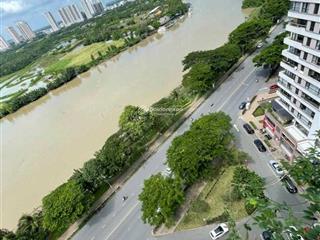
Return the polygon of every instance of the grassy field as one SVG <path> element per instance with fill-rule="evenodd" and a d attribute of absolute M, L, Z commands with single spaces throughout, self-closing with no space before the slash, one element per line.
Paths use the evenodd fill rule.
<path fill-rule="evenodd" d="M 183 230 L 190 229 L 206 225 L 206 219 L 211 219 L 219 216 L 223 214 L 225 208 L 228 208 L 232 217 L 236 220 L 242 219 L 247 216 L 244 204 L 244 200 L 236 201 L 232 201 L 230 197 L 229 197 L 232 191 L 231 183 L 236 166 L 232 166 L 227 168 L 219 178 L 218 182 L 215 180 L 208 182 L 203 191 L 195 201 L 179 225 L 178 224 L 177 230 Z"/>
<path fill-rule="evenodd" d="M 118 40 L 118 41 L 110 43 L 103 43 L 103 42 L 91 44 L 92 45 L 82 47 L 81 49 L 76 49 L 66 54 L 57 61 L 50 66 L 49 65 L 45 72 L 52 72 L 61 70 L 67 67 L 76 66 L 89 63 L 92 59 L 91 60 L 91 55 L 95 56 L 93 57 L 98 57 L 98 53 L 99 51 L 103 53 L 112 45 L 119 47 L 123 45 L 125 41 L 121 40 Z"/>

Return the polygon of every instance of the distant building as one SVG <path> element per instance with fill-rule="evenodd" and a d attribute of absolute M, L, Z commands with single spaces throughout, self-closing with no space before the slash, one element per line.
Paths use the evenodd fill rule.
<path fill-rule="evenodd" d="M 18 28 L 22 35 L 25 40 L 31 40 L 36 37 L 35 33 L 34 33 L 29 25 L 24 21 L 18 21 L 16 24 L 17 28 Z"/>
<path fill-rule="evenodd" d="M 1 36 L 0 37 L 0 51 L 5 51 L 9 49 L 10 47 L 10 46 L 5 39 Z"/>
<path fill-rule="evenodd" d="M 92 2 L 89 0 L 81 0 L 81 4 L 85 14 L 87 18 L 88 19 L 92 18 L 95 14 L 94 7 L 93 9 Z"/>
<path fill-rule="evenodd" d="M 78 8 L 75 4 L 71 4 L 73 5 L 68 5 L 59 9 L 59 14 L 62 20 L 65 27 L 67 27 L 75 23 L 82 22 L 84 19 L 80 12 Z"/>
<path fill-rule="evenodd" d="M 99 15 L 103 13 L 105 9 L 104 8 L 102 2 L 99 0 L 92 0 L 92 4 L 95 14 L 95 15 Z"/>
<path fill-rule="evenodd" d="M 11 26 L 7 28 L 7 30 L 13 40 L 16 44 L 18 44 L 24 41 L 26 39 L 23 39 L 23 37 L 17 33 L 17 32 L 14 27 Z"/>
<path fill-rule="evenodd" d="M 47 11 L 49 12 L 45 12 L 44 15 L 46 18 L 51 27 L 53 32 L 58 31 L 59 29 L 59 27 L 56 21 L 51 13 L 52 12 Z"/>

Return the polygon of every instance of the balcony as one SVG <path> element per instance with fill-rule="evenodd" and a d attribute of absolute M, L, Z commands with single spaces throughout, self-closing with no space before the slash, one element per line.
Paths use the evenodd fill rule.
<path fill-rule="evenodd" d="M 320 103 L 315 100 L 309 96 L 304 93 L 301 95 L 302 100 L 303 99 L 308 103 L 314 107 L 318 109 L 319 109 L 320 105 Z"/>
<path fill-rule="evenodd" d="M 306 29 L 306 25 L 297 23 L 295 22 L 291 22 L 286 26 L 286 30 L 289 32 L 295 33 L 301 35 L 315 39 L 319 38 L 318 37 L 318 34 L 315 32 L 310 31 Z"/>
<path fill-rule="evenodd" d="M 301 41 L 292 39 L 291 37 L 287 37 L 284 39 L 284 43 L 289 46 L 292 46 L 300 50 L 302 50 L 306 52 L 315 56 L 320 56 L 320 51 L 313 48 L 308 47 L 310 46 L 303 45 L 303 43 Z"/>
<path fill-rule="evenodd" d="M 288 17 L 298 19 L 302 19 L 310 21 L 318 22 L 319 21 L 318 18 L 319 20 L 319 15 L 314 14 L 306 12 L 296 11 L 295 11 L 291 9 L 290 9 L 288 13 Z"/>

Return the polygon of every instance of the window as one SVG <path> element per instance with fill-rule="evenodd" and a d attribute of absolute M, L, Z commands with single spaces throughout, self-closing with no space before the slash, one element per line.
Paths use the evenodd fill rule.
<path fill-rule="evenodd" d="M 291 6 L 291 10 L 294 11 L 300 11 L 301 3 L 299 2 L 292 2 Z"/>
<path fill-rule="evenodd" d="M 315 22 L 312 21 L 310 24 L 309 31 L 312 31 L 313 33 L 315 26 Z"/>
<path fill-rule="evenodd" d="M 296 104 L 297 101 L 294 97 L 293 99 L 293 103 Z"/>
<path fill-rule="evenodd" d="M 297 87 L 295 90 L 295 94 L 299 95 L 297 94 L 299 94 L 299 89 Z"/>
<path fill-rule="evenodd" d="M 320 96 L 320 88 L 319 88 L 316 86 L 308 82 L 306 82 L 305 87 L 307 89 L 312 93 L 318 96 Z"/>
<path fill-rule="evenodd" d="M 308 75 L 316 80 L 320 82 L 320 73 L 318 73 L 310 69 L 309 70 Z"/>
<path fill-rule="evenodd" d="M 311 62 L 316 65 L 320 66 L 320 58 L 316 56 L 314 56 L 313 55 L 312 60 Z"/>
<path fill-rule="evenodd" d="M 314 14 L 318 14 L 319 10 L 319 6 L 320 4 L 315 4 L 314 9 L 313 15 Z"/>
<path fill-rule="evenodd" d="M 303 73 L 305 68 L 303 65 L 302 66 L 301 64 L 300 69 Z"/>
<path fill-rule="evenodd" d="M 303 13 L 307 13 L 308 11 L 309 3 L 303 3 L 302 6 L 301 12 Z"/>
<path fill-rule="evenodd" d="M 301 85 L 302 78 L 300 76 L 297 81 L 299 85 L 300 83 Z"/>
<path fill-rule="evenodd" d="M 307 38 L 307 40 L 306 45 L 309 46 L 311 45 L 311 38 Z"/>
<path fill-rule="evenodd" d="M 307 52 L 304 52 L 303 59 L 306 60 L 307 60 L 308 54 Z"/>
<path fill-rule="evenodd" d="M 316 50 L 320 50 L 320 43 L 319 39 L 316 43 L 316 48 L 315 46 Z"/>

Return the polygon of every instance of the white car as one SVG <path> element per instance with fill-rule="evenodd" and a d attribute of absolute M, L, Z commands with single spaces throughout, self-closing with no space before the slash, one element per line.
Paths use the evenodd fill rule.
<path fill-rule="evenodd" d="M 257 46 L 258 49 L 262 48 L 264 45 L 261 41 Z"/>
<path fill-rule="evenodd" d="M 277 175 L 281 177 L 282 176 L 284 175 L 284 171 L 282 167 L 279 162 L 278 162 L 274 160 L 270 160 L 269 163 L 271 167 Z"/>
<path fill-rule="evenodd" d="M 211 231 L 210 230 L 210 235 L 211 239 L 215 240 L 218 239 L 226 234 L 229 230 L 227 226 L 227 224 L 223 223 L 219 225 Z"/>
<path fill-rule="evenodd" d="M 172 173 L 172 171 L 168 166 L 162 173 L 163 176 L 166 177 L 171 177 Z"/>
<path fill-rule="evenodd" d="M 296 227 L 294 226 L 289 226 L 289 229 L 286 231 L 288 235 L 290 240 L 304 240 L 304 239 L 301 235 L 297 234 L 298 231 Z"/>

